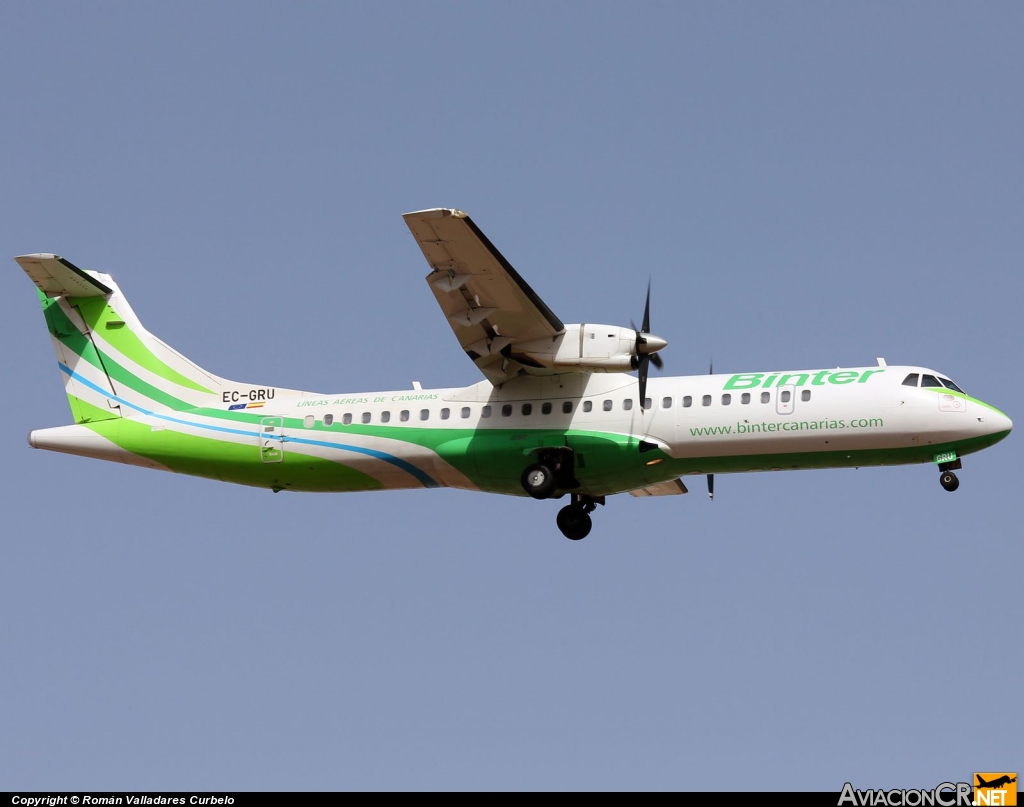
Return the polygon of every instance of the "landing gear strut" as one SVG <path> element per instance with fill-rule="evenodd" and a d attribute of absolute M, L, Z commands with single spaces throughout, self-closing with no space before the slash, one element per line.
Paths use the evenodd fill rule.
<path fill-rule="evenodd" d="M 604 504 L 603 497 L 594 498 L 581 494 L 572 494 L 572 503 L 562 508 L 557 515 L 556 522 L 563 535 L 571 540 L 580 540 L 584 538 L 590 533 L 592 526 L 592 520 L 590 515 L 599 503 Z"/>

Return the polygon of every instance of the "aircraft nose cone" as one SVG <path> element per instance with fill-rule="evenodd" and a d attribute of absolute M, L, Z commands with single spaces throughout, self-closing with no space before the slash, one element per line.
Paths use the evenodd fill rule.
<path fill-rule="evenodd" d="M 643 354 L 649 354 L 656 353 L 667 346 L 667 341 L 653 334 L 644 334 L 643 337 L 646 343 L 639 345 L 639 352 Z"/>
<path fill-rule="evenodd" d="M 991 407 L 984 417 L 983 426 L 985 433 L 995 435 L 1001 435 L 1000 439 L 1009 434 L 1013 427 L 1012 420 L 1002 412 Z"/>

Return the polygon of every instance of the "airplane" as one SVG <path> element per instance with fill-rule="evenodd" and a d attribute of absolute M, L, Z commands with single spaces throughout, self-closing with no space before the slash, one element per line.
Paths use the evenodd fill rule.
<path fill-rule="evenodd" d="M 993 445 L 1009 435 L 1013 423 L 1002 411 L 963 392 L 947 375 L 919 366 L 890 366 L 880 358 L 875 366 L 648 378 L 651 364 L 660 369 L 666 341 L 650 331 L 650 284 L 640 327 L 563 323 L 464 212 L 453 209 L 428 209 L 403 216 L 430 268 L 426 280 L 463 351 L 485 378 L 467 387 L 399 390 L 330 394 L 231 381 L 204 370 L 146 330 L 109 274 L 83 270 L 56 254 L 38 253 L 14 258 L 36 286 L 75 424 L 35 430 L 28 437 L 32 447 L 281 491 L 337 492 L 447 487 L 544 499 L 570 498 L 557 514 L 556 525 L 567 538 L 579 541 L 591 532 L 593 511 L 611 495 L 658 496 L 686 494 L 685 477 L 705 476 L 713 499 L 715 474 L 928 463 L 938 466 L 942 488 L 956 490 L 962 457 Z"/>
<path fill-rule="evenodd" d="M 1005 774 L 997 778 L 990 782 L 986 782 L 981 776 L 976 774 L 978 782 L 975 787 L 982 788 L 992 788 L 996 789 L 1001 788 L 1007 784 L 1016 782 L 1017 780 L 1016 776 L 1011 778 L 1010 776 Z"/>

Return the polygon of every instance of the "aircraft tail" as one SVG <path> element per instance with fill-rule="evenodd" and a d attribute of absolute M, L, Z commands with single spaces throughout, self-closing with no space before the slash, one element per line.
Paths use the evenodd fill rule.
<path fill-rule="evenodd" d="M 32 254 L 14 258 L 36 286 L 76 425 L 121 417 L 137 417 L 152 412 L 166 412 L 221 405 L 224 380 L 199 367 L 145 330 L 110 275 L 84 271 L 54 254 Z"/>

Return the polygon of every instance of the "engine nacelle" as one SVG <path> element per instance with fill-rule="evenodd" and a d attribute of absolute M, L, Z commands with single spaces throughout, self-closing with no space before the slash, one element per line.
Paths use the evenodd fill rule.
<path fill-rule="evenodd" d="M 627 372 L 635 368 L 637 353 L 637 332 L 631 328 L 594 324 L 565 325 L 565 332 L 554 338 L 511 344 L 509 352 L 513 358 L 525 357 L 545 368 L 556 370 L 579 370 L 597 372 Z M 659 339 L 659 350 L 664 341 Z"/>

